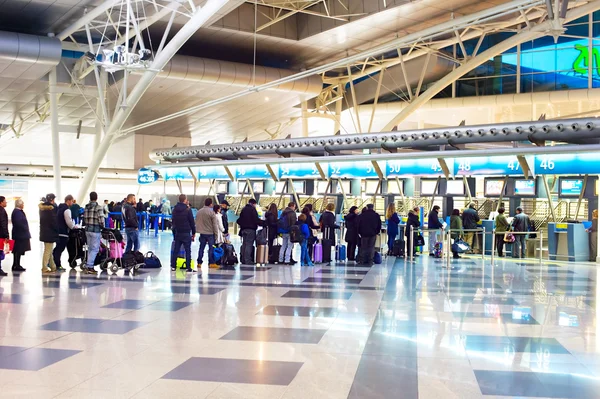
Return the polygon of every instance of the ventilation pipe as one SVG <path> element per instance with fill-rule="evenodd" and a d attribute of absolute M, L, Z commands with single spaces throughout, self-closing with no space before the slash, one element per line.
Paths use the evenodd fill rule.
<path fill-rule="evenodd" d="M 0 73 L 12 72 L 11 76 L 21 77 L 33 80 L 41 78 L 53 67 L 58 65 L 60 61 L 62 52 L 60 39 L 52 37 L 37 36 L 11 32 L 0 31 Z"/>

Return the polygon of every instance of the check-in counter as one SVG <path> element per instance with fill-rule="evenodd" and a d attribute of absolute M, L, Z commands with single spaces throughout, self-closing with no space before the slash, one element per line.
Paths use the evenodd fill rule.
<path fill-rule="evenodd" d="M 589 235 L 586 231 L 584 225 L 580 223 L 548 223 L 548 243 L 549 259 L 559 261 L 584 262 L 589 261 Z"/>

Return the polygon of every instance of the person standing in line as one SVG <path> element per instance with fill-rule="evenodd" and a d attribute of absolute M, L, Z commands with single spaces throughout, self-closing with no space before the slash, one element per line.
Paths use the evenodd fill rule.
<path fill-rule="evenodd" d="M 143 199 L 142 201 L 141 197 L 136 205 L 136 213 L 142 213 L 145 211 L 144 206 Z M 141 223 L 139 227 L 139 228 L 143 230 L 145 225 L 145 217 L 142 217 L 141 219 Z"/>
<path fill-rule="evenodd" d="M 268 230 L 268 244 L 269 254 L 271 254 L 274 243 L 278 233 L 278 211 L 276 203 L 271 203 L 265 215 L 265 226 Z"/>
<path fill-rule="evenodd" d="M 216 225 L 215 227 L 216 231 L 215 236 L 215 245 L 219 245 L 224 243 L 225 242 L 224 231 L 223 220 L 221 212 L 221 208 L 220 205 L 216 204 L 213 206 L 213 210 L 215 213 L 215 221 Z"/>
<path fill-rule="evenodd" d="M 84 208 L 83 220 L 86 230 L 86 240 L 88 249 L 86 263 L 86 272 L 89 274 L 96 274 L 94 267 L 94 262 L 100 249 L 101 231 L 105 224 L 104 212 L 102 206 L 98 204 L 98 194 L 92 191 L 89 195 L 90 201 Z"/>
<path fill-rule="evenodd" d="M 499 257 L 504 257 L 503 251 L 504 247 L 504 238 L 505 234 L 510 230 L 510 226 L 506 217 L 504 214 L 506 209 L 500 207 L 498 210 L 498 214 L 495 219 L 495 233 L 496 231 L 495 237 L 496 245 Z"/>
<path fill-rule="evenodd" d="M 512 230 L 519 234 L 514 234 L 515 238 L 515 242 L 513 243 L 512 254 L 513 258 L 526 258 L 526 242 L 527 234 L 524 234 L 529 231 L 530 220 L 528 215 L 526 215 L 521 207 L 516 207 L 516 214 L 512 221 Z"/>
<path fill-rule="evenodd" d="M 287 208 L 284 209 L 278 223 L 278 233 L 282 234 L 283 241 L 279 256 L 279 264 L 287 264 L 292 265 L 296 263 L 291 260 L 294 244 L 291 240 L 290 231 L 291 226 L 295 225 L 297 221 L 296 209 L 296 205 L 294 202 L 290 202 Z"/>
<path fill-rule="evenodd" d="M 214 253 L 215 237 L 217 233 L 217 226 L 216 216 L 213 207 L 213 202 L 212 198 L 206 198 L 204 202 L 204 207 L 197 212 L 196 219 L 196 230 L 200 236 L 199 238 L 200 246 L 198 254 L 197 264 L 199 269 L 201 268 L 203 256 L 206 247 L 208 246 L 208 254 L 209 268 L 218 268 L 214 259 Z"/>
<path fill-rule="evenodd" d="M 307 218 L 306 214 L 302 213 L 298 218 L 297 224 L 300 226 L 300 230 L 303 237 L 301 243 L 301 257 L 300 262 L 301 266 L 315 266 L 311 259 L 309 255 L 308 248 L 308 239 L 310 235 L 310 230 L 307 223 Z"/>
<path fill-rule="evenodd" d="M 472 201 L 468 206 L 463 212 L 462 217 L 462 222 L 464 230 L 478 230 L 478 222 L 481 220 L 475 208 L 475 205 Z M 465 234 L 465 241 L 471 248 L 470 252 L 475 252 L 475 249 L 479 247 L 477 236 L 475 231 L 467 231 Z"/>
<path fill-rule="evenodd" d="M 454 209 L 451 214 L 450 223 L 451 237 L 455 242 L 459 240 L 464 235 L 463 228 L 463 221 L 461 218 L 459 209 Z M 452 250 L 453 258 L 457 259 L 461 258 L 457 251 Z"/>
<path fill-rule="evenodd" d="M 352 206 L 349 210 L 348 214 L 344 218 L 346 229 L 345 240 L 347 243 L 347 253 L 348 261 L 356 261 L 356 252 L 359 240 L 360 240 L 358 230 L 358 222 L 359 218 L 358 211 L 358 207 Z"/>
<path fill-rule="evenodd" d="M 421 228 L 420 227 L 419 217 L 417 211 L 415 211 L 416 208 L 408 212 L 407 221 L 405 227 L 406 253 L 406 257 L 410 257 L 411 251 L 412 248 L 412 253 L 414 257 L 418 256 L 414 250 L 414 238 L 418 233 L 417 229 Z M 411 235 L 411 225 L 413 232 Z"/>
<path fill-rule="evenodd" d="M 105 219 L 107 219 L 109 216 L 110 211 L 111 213 L 110 205 L 108 200 L 104 200 L 103 209 Z"/>
<path fill-rule="evenodd" d="M 53 256 L 53 251 L 54 245 L 58 240 L 57 208 L 55 204 L 55 194 L 47 194 L 42 200 L 44 201 L 39 204 L 39 211 L 40 231 L 39 236 L 40 241 L 44 243 L 44 249 L 42 257 L 42 273 L 44 274 L 57 272 L 57 268 Z"/>
<path fill-rule="evenodd" d="M 320 221 L 321 232 L 323 233 L 323 242 L 328 241 L 331 247 L 330 249 L 324 248 L 323 255 L 323 263 L 328 264 L 332 261 L 331 254 L 331 248 L 335 248 L 335 229 L 341 228 L 336 224 L 335 207 L 335 203 L 328 203 L 325 210 L 321 216 Z"/>
<path fill-rule="evenodd" d="M 9 239 L 8 221 L 8 217 L 7 213 L 5 209 L 7 205 L 6 197 L 0 195 L 0 239 L 7 240 Z M 7 276 L 8 274 L 2 270 L 1 263 L 1 258 L 0 261 L 0 276 Z M 3 252 L 4 247 L 0 247 L 0 252 Z"/>
<path fill-rule="evenodd" d="M 442 222 L 440 221 L 439 216 L 440 207 L 436 204 L 432 209 L 428 216 L 429 243 L 429 256 L 434 256 L 434 252 L 435 244 L 440 240 L 438 239 L 440 231 L 444 226 Z"/>
<path fill-rule="evenodd" d="M 257 205 L 257 201 L 253 198 L 251 198 L 241 212 L 237 221 L 240 228 L 240 235 L 242 240 L 241 253 L 241 263 L 245 265 L 255 265 L 253 251 L 254 253 L 254 245 L 256 238 L 256 231 L 259 226 L 264 226 L 264 221 L 259 218 L 258 213 L 256 209 Z"/>
<path fill-rule="evenodd" d="M 362 256 L 361 263 L 369 267 L 373 266 L 374 262 L 374 256 L 376 240 L 376 236 L 380 234 L 382 225 L 381 217 L 374 209 L 374 204 L 368 204 L 366 210 L 361 213 L 359 227 L 359 234 L 361 238 L 361 246 Z"/>
<path fill-rule="evenodd" d="M 224 232 L 223 232 L 225 240 L 229 240 L 229 225 L 227 212 L 230 205 L 229 204 L 225 199 L 220 202 L 222 222 L 224 228 Z"/>
<path fill-rule="evenodd" d="M 58 240 L 53 252 L 54 262 L 60 272 L 65 270 L 61 265 L 61 257 L 68 243 L 70 230 L 75 229 L 75 224 L 73 220 L 70 207 L 73 205 L 73 196 L 68 194 L 65 198 L 65 202 L 59 205 L 57 211 Z"/>
<path fill-rule="evenodd" d="M 313 260 L 313 255 L 314 245 L 317 241 L 317 234 L 319 230 L 319 226 L 314 215 L 313 210 L 313 204 L 306 204 L 303 209 L 301 213 L 306 215 L 307 219 L 306 218 L 306 223 L 308 227 L 310 235 L 308 239 L 307 243 L 309 258 Z"/>
<path fill-rule="evenodd" d="M 170 262 L 172 271 L 176 271 L 177 256 L 182 245 L 184 248 L 186 260 L 185 269 L 188 272 L 196 272 L 191 266 L 191 244 L 194 240 L 196 232 L 196 226 L 192 212 L 188 204 L 186 194 L 181 194 L 178 199 L 178 202 L 172 212 L 172 230 L 174 241 Z"/>
<path fill-rule="evenodd" d="M 22 272 L 27 270 L 21 266 L 20 262 L 21 258 L 26 252 L 31 250 L 31 246 L 30 242 L 31 236 L 27 218 L 23 210 L 24 206 L 24 203 L 22 199 L 17 199 L 15 202 L 15 208 L 12 213 L 11 217 L 12 225 L 12 237 L 15 242 L 13 250 L 13 259 L 12 272 Z"/>
<path fill-rule="evenodd" d="M 125 252 L 135 251 L 139 251 L 140 247 L 139 232 L 138 223 L 139 225 L 139 220 L 137 216 L 136 210 L 134 207 L 136 203 L 134 194 L 128 194 L 127 198 L 122 211 L 125 226 L 125 230 L 127 241 Z"/>
<path fill-rule="evenodd" d="M 123 225 L 123 203 L 119 202 L 117 202 L 114 207 L 113 209 L 113 213 L 117 213 L 114 215 L 110 215 L 114 222 L 114 228 L 120 230 L 122 229 Z"/>
<path fill-rule="evenodd" d="M 386 213 L 387 228 L 388 242 L 388 250 L 387 255 L 390 256 L 392 255 L 392 249 L 397 236 L 399 231 L 399 227 L 400 219 L 396 211 L 395 204 L 392 202 L 390 202 L 387 208 Z"/>
<path fill-rule="evenodd" d="M 72 219 L 75 224 L 79 224 L 81 216 L 81 208 L 79 204 L 78 205 L 75 199 L 73 199 L 73 203 L 70 208 L 71 214 Z"/>
<path fill-rule="evenodd" d="M 596 262 L 597 257 L 598 253 L 597 249 L 598 247 L 597 243 L 598 237 L 598 209 L 592 210 L 592 216 L 591 227 L 587 231 L 590 235 L 589 242 L 590 252 L 590 256 L 589 261 Z"/>

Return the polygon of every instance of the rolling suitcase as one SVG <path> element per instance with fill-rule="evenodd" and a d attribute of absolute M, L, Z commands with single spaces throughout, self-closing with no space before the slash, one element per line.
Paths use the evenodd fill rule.
<path fill-rule="evenodd" d="M 265 265 L 269 263 L 269 252 L 268 245 L 264 244 L 266 245 L 259 245 L 257 246 L 256 257 L 256 264 L 261 265 Z"/>
<path fill-rule="evenodd" d="M 279 256 L 281 249 L 281 245 L 273 245 L 268 255 L 269 262 L 267 263 L 274 264 L 275 264 L 279 262 Z"/>
<path fill-rule="evenodd" d="M 324 235 L 324 237 L 322 241 L 322 258 L 324 263 L 328 263 L 332 261 L 331 252 L 333 244 L 333 240 L 330 239 L 329 232 L 330 228 L 325 228 Z"/>
<path fill-rule="evenodd" d="M 313 255 L 313 262 L 316 263 L 322 263 L 323 261 L 323 247 L 321 243 L 317 242 L 314 246 Z"/>
<path fill-rule="evenodd" d="M 392 256 L 401 257 L 405 256 L 405 241 L 401 239 L 394 241 L 392 252 Z"/>
<path fill-rule="evenodd" d="M 345 245 L 337 245 L 336 248 L 336 260 L 339 261 L 346 261 L 347 255 L 347 249 Z"/>

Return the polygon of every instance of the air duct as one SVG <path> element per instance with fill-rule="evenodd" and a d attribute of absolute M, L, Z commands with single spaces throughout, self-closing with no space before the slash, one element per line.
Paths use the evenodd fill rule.
<path fill-rule="evenodd" d="M 0 73 L 4 76 L 34 80 L 39 79 L 47 73 L 52 67 L 57 66 L 60 61 L 62 52 L 61 43 L 59 39 L 52 37 L 37 36 L 11 32 L 0 31 Z"/>
<path fill-rule="evenodd" d="M 387 149 L 410 148 L 415 149 L 438 145 L 477 144 L 481 143 L 527 141 L 547 141 L 567 142 L 585 139 L 600 138 L 600 131 L 597 118 L 586 118 L 557 121 L 521 122 L 505 124 L 461 127 L 451 132 L 432 129 L 406 131 L 401 134 L 401 140 L 397 141 L 397 132 L 346 135 L 343 140 L 338 140 L 340 136 L 331 136 L 307 138 L 301 138 L 245 143 L 158 149 L 152 151 L 149 156 L 153 161 L 166 162 L 188 162 L 201 160 L 238 158 L 248 156 L 260 156 L 278 154 L 282 156 L 297 155 L 322 155 L 326 152 L 345 151 L 369 149 Z M 524 129 L 523 125 L 529 125 L 529 129 Z M 477 135 L 472 134 L 477 130 Z"/>

